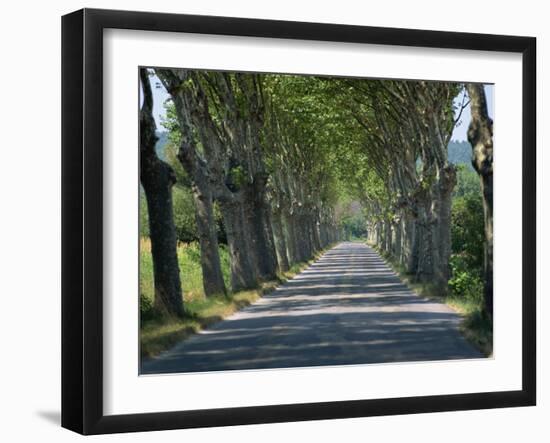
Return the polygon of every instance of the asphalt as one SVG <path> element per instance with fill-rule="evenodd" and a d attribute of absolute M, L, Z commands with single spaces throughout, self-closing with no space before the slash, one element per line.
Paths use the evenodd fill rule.
<path fill-rule="evenodd" d="M 142 361 L 141 374 L 147 374 L 319 366 L 482 358 L 482 354 L 467 342 L 459 331 L 460 316 L 444 304 L 422 298 L 411 292 L 373 249 L 361 243 L 343 242 L 327 252 L 317 261 L 297 276 L 255 303 L 198 334 L 187 339 L 156 357 Z"/>

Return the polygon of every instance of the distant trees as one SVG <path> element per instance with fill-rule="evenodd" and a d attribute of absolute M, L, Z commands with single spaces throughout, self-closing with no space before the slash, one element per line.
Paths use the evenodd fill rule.
<path fill-rule="evenodd" d="M 275 230 L 276 244 L 281 246 L 278 254 L 285 260 L 283 247 L 286 246 L 286 260 L 290 263 L 307 260 L 317 251 L 340 238 L 341 232 L 334 214 L 334 207 L 341 192 L 337 179 L 337 159 L 335 146 L 337 133 L 332 131 L 334 122 L 331 109 L 322 98 L 329 94 L 321 80 L 294 76 L 270 76 L 265 82 L 265 88 L 270 98 L 267 105 L 268 117 L 266 125 L 268 153 L 267 158 L 271 177 L 269 184 Z"/>
<path fill-rule="evenodd" d="M 145 192 L 147 202 L 149 225 L 154 272 L 155 297 L 154 304 L 156 310 L 162 314 L 180 316 L 184 314 L 183 302 L 176 248 L 176 234 L 173 218 L 172 195 L 172 188 L 176 180 L 173 170 L 168 164 L 158 158 L 155 149 L 157 139 L 156 132 L 156 125 L 152 114 L 153 100 L 148 72 L 144 67 L 140 71 L 141 88 L 143 92 L 143 103 L 140 112 L 140 180 Z"/>
<path fill-rule="evenodd" d="M 453 112 L 453 100 L 460 87 L 452 83 L 416 81 L 403 81 L 356 80 L 343 82 L 342 89 L 349 97 L 344 103 L 348 111 L 361 130 L 361 159 L 368 167 L 354 177 L 360 182 L 355 185 L 364 204 L 368 209 L 371 241 L 378 244 L 382 250 L 396 258 L 417 280 L 433 284 L 441 294 L 445 294 L 450 273 L 449 262 L 451 251 L 450 225 L 451 219 L 451 193 L 456 182 L 454 166 L 448 162 L 447 148 L 454 125 Z"/>

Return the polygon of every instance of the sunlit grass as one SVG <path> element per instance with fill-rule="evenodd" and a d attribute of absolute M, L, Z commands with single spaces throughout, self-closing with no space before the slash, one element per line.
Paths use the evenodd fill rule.
<path fill-rule="evenodd" d="M 200 249 L 198 243 L 184 243 L 178 242 L 177 253 L 180 271 L 180 276 L 185 302 L 204 298 L 202 271 L 200 263 Z M 153 266 L 151 252 L 151 246 L 150 239 L 143 237 L 140 241 L 140 294 L 152 302 L 154 294 Z M 220 245 L 220 257 L 222 272 L 226 286 L 229 287 L 230 281 L 229 254 L 225 245 Z"/>

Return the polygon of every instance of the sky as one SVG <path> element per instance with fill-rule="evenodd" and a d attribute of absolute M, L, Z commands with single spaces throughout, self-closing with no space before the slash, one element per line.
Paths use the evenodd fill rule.
<path fill-rule="evenodd" d="M 169 99 L 169 95 L 160 81 L 155 75 L 150 78 L 153 92 L 154 105 L 153 112 L 158 131 L 163 131 L 165 130 L 161 123 L 162 119 L 165 115 L 164 102 Z M 462 113 L 460 120 L 454 129 L 451 140 L 456 141 L 467 141 L 467 131 L 471 117 L 469 104 Z M 489 116 L 494 120 L 494 85 L 485 85 L 485 91 L 487 100 Z M 459 105 L 462 103 L 463 93 L 460 93 L 455 100 L 455 104 Z M 459 112 L 458 108 L 454 116 L 456 117 Z"/>
<path fill-rule="evenodd" d="M 156 75 L 149 78 L 150 79 L 153 95 L 153 112 L 158 131 L 165 131 L 165 128 L 161 125 L 162 119 L 165 115 L 164 103 L 169 97 L 168 93 Z"/>
<path fill-rule="evenodd" d="M 455 127 L 452 135 L 450 140 L 457 141 L 467 141 L 467 130 L 471 119 L 470 106 L 468 105 L 462 113 L 460 120 Z M 487 101 L 488 113 L 490 117 L 494 120 L 494 85 L 486 85 L 484 86 Z M 462 102 L 463 93 L 460 93 L 455 100 L 455 104 L 460 105 Z M 458 108 L 455 113 L 455 119 L 459 112 Z"/>

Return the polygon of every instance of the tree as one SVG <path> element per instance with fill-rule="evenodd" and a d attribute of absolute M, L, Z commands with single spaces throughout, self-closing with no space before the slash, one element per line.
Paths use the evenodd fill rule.
<path fill-rule="evenodd" d="M 155 149 L 155 145 L 157 141 L 156 126 L 152 113 L 153 99 L 147 68 L 140 68 L 141 85 L 144 99 L 140 114 L 140 180 L 146 195 L 149 220 L 149 229 L 153 262 L 155 294 L 154 305 L 156 310 L 165 315 L 183 316 L 184 309 L 177 254 L 177 245 L 176 234 L 173 217 L 172 196 L 172 188 L 175 182 L 175 174 L 169 165 L 158 158 Z"/>
<path fill-rule="evenodd" d="M 196 133 L 193 127 L 191 113 L 193 109 L 191 105 L 191 92 L 188 85 L 188 71 L 176 69 L 156 69 L 156 73 L 163 83 L 170 94 L 174 103 L 180 131 L 180 144 L 177 156 L 179 160 L 191 181 L 191 187 L 194 201 L 196 224 L 201 252 L 201 265 L 203 277 L 203 288 L 206 296 L 227 294 L 222 274 L 214 213 L 213 199 L 210 175 L 206 161 L 201 154 L 196 141 Z"/>
<path fill-rule="evenodd" d="M 480 178 L 483 200 L 485 236 L 484 263 L 484 289 L 485 311 L 488 317 L 492 318 L 493 312 L 493 137 L 493 123 L 488 114 L 487 103 L 483 84 L 467 84 L 466 88 L 470 98 L 471 112 L 471 121 L 467 132 L 468 140 L 472 146 L 472 164 Z"/>

